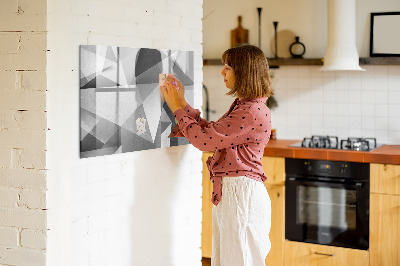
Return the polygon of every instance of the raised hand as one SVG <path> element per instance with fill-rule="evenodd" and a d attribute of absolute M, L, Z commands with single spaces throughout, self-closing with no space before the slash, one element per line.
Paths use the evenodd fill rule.
<path fill-rule="evenodd" d="M 186 105 L 186 102 L 184 96 L 184 87 L 181 82 L 177 79 L 170 75 L 168 75 L 164 84 L 160 87 L 164 95 L 165 100 L 172 112 L 174 112 L 179 109 L 184 109 Z"/>

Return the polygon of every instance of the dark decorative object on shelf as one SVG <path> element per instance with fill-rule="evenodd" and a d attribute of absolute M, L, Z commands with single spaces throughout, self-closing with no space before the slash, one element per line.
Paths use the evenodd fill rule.
<path fill-rule="evenodd" d="M 274 27 L 275 37 L 275 59 L 279 58 L 278 57 L 277 44 L 277 31 L 278 21 L 274 21 L 273 23 Z"/>
<path fill-rule="evenodd" d="M 305 45 L 299 41 L 299 36 L 296 36 L 295 38 L 295 42 L 290 45 L 289 49 L 290 53 L 292 56 L 292 58 L 302 58 L 306 51 Z"/>
<path fill-rule="evenodd" d="M 258 7 L 260 8 L 257 8 L 259 21 L 259 26 L 258 41 L 258 45 L 261 50 L 261 14 L 262 8 Z"/>

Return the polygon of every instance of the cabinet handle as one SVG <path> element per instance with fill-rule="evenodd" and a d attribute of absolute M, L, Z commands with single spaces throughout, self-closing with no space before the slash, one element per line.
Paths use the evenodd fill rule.
<path fill-rule="evenodd" d="M 314 252 L 314 254 L 318 255 L 331 256 L 332 256 L 332 257 L 336 255 L 334 254 L 330 254 L 324 253 Z"/>

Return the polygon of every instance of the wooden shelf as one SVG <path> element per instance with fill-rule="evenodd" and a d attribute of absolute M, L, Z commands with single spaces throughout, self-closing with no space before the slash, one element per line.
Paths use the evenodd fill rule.
<path fill-rule="evenodd" d="M 400 57 L 368 57 L 366 58 L 360 58 L 360 65 L 400 65 Z"/>
<path fill-rule="evenodd" d="M 277 67 L 283 65 L 323 65 L 322 59 L 320 58 L 279 58 L 277 59 L 273 58 L 269 58 L 268 61 L 270 67 Z"/>
<path fill-rule="evenodd" d="M 272 58 L 268 58 L 268 62 L 270 67 L 278 67 L 282 65 L 322 65 L 322 59 L 320 58 L 277 58 L 279 59 Z M 220 59 L 204 59 L 203 61 L 203 65 L 222 65 L 222 63 Z"/>
<path fill-rule="evenodd" d="M 299 65 L 323 65 L 323 58 L 279 58 L 277 59 L 273 58 L 269 58 L 268 60 L 270 68 L 276 68 L 280 66 Z M 400 57 L 368 57 L 359 59 L 360 65 L 400 65 Z M 210 65 L 208 66 L 217 65 L 222 65 L 221 59 L 203 59 L 203 66 Z"/>

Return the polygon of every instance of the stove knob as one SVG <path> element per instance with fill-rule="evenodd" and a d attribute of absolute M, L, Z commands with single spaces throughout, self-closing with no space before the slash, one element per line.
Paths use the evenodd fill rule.
<path fill-rule="evenodd" d="M 340 171 L 341 174 L 344 174 L 345 173 L 347 168 L 347 164 L 342 164 Z"/>
<path fill-rule="evenodd" d="M 312 169 L 311 163 L 310 162 L 306 162 L 305 165 L 306 165 L 306 169 L 307 171 L 311 171 Z"/>

